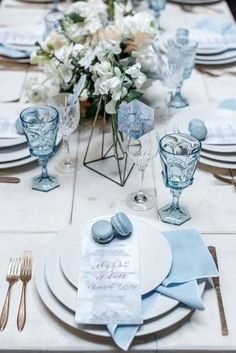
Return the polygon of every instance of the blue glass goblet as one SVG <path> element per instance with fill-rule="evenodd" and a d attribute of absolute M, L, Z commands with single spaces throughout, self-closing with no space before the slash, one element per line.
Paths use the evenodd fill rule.
<path fill-rule="evenodd" d="M 166 0 L 149 0 L 149 6 L 154 12 L 157 19 L 158 27 L 159 30 L 162 31 L 164 30 L 160 27 L 160 17 L 161 11 L 165 9 L 166 4 Z"/>
<path fill-rule="evenodd" d="M 179 134 L 170 134 L 163 137 L 160 141 L 160 155 L 163 169 L 162 174 L 165 185 L 169 188 L 173 197 L 172 203 L 159 209 L 159 214 L 162 221 L 169 224 L 179 225 L 190 219 L 191 217 L 187 208 L 179 205 L 179 199 L 183 189 L 187 187 L 193 183 L 193 177 L 200 157 L 201 145 L 200 141 L 188 134 Z"/>
<path fill-rule="evenodd" d="M 42 172 L 41 176 L 35 177 L 32 183 L 32 189 L 47 192 L 59 186 L 59 184 L 56 177 L 49 176 L 47 170 L 47 165 L 49 158 L 55 153 L 56 147 L 56 140 L 59 124 L 59 116 L 58 112 L 55 108 L 48 106 L 36 106 L 27 108 L 21 112 L 20 117 L 22 124 L 29 146 L 30 154 L 33 156 L 37 156 L 39 164 L 42 168 Z"/>
<path fill-rule="evenodd" d="M 184 66 L 183 75 L 181 80 L 177 87 L 175 92 L 171 97 L 171 99 L 170 106 L 176 108 L 182 108 L 189 105 L 189 104 L 186 99 L 182 96 L 181 91 L 181 90 L 184 80 L 187 80 L 191 75 L 193 68 L 195 64 L 195 58 L 198 44 L 196 41 L 190 40 L 183 44 L 177 39 L 177 41 L 170 40 L 168 43 L 169 45 L 169 51 L 171 54 L 173 58 L 177 56 L 179 52 L 182 53 L 184 62 Z"/>

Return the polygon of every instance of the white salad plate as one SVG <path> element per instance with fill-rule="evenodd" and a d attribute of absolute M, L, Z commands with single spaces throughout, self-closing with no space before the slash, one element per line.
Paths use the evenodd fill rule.
<path fill-rule="evenodd" d="M 220 121 L 220 120 L 224 122 L 229 123 L 236 120 L 236 112 L 231 110 L 219 108 L 215 108 L 203 106 L 197 106 L 191 107 L 186 108 L 179 113 L 175 114 L 171 120 L 168 127 L 168 132 L 170 133 L 174 132 L 189 133 L 188 127 L 189 123 L 192 119 L 199 119 L 203 121 L 207 124 L 207 121 Z M 236 153 L 236 138 L 235 143 L 231 143 L 231 144 L 226 141 L 222 141 L 222 143 L 218 144 L 210 144 L 202 140 L 202 149 L 209 152 L 228 153 Z"/>
<path fill-rule="evenodd" d="M 63 248 L 67 234 L 62 232 L 59 236 L 52 241 L 48 249 L 45 259 L 44 263 L 45 267 L 45 274 L 47 281 L 49 287 L 57 299 L 64 305 L 69 309 L 75 313 L 76 303 L 77 288 L 70 283 L 66 278 L 63 273 L 61 269 L 60 262 L 60 254 Z M 161 296 L 157 304 L 153 306 L 151 310 L 147 313 L 144 319 L 146 320 L 162 315 L 168 311 L 174 308 L 178 303 L 178 301 L 171 298 L 165 296 Z M 150 222 L 144 219 L 141 219 L 140 222 L 142 222 L 149 231 L 150 228 Z M 132 216 L 132 221 L 134 221 L 134 218 L 137 225 L 137 218 Z M 78 231 L 78 226 L 75 226 L 74 231 Z M 156 232 L 158 232 L 157 228 L 155 225 Z"/>
<path fill-rule="evenodd" d="M 139 239 L 140 273 L 141 293 L 144 294 L 149 292 L 159 285 L 169 273 L 172 262 L 172 253 L 168 242 L 162 234 L 154 227 L 150 223 L 146 223 L 141 219 L 130 216 L 133 226 L 133 231 L 132 236 L 137 236 Z M 69 281 L 76 287 L 78 286 L 78 278 L 80 262 L 80 251 L 81 247 L 80 242 L 83 236 L 91 236 L 91 228 L 94 223 L 101 218 L 96 218 L 79 225 L 70 231 L 68 231 L 68 236 L 63 245 L 63 246 L 60 258 L 61 267 L 63 272 Z M 107 216 L 102 218 L 110 221 L 110 216 Z M 150 271 L 150 269 L 155 269 L 155 271 Z"/>
<path fill-rule="evenodd" d="M 74 312 L 70 310 L 57 299 L 53 292 L 49 288 L 45 274 L 45 261 L 48 257 L 54 251 L 64 238 L 65 234 L 62 232 L 54 238 L 46 252 L 44 253 L 36 267 L 35 278 L 36 286 L 40 297 L 44 304 L 51 312 L 54 315 L 64 323 L 78 330 L 78 332 L 82 330 L 87 333 L 98 336 L 106 337 L 110 337 L 110 336 L 104 325 L 77 325 L 74 318 L 75 316 Z M 135 336 L 142 336 L 172 328 L 173 330 L 177 324 L 188 318 L 193 310 L 186 306 L 178 305 L 174 305 L 166 314 L 144 322 Z M 155 228 L 157 232 L 164 228 L 154 221 L 143 219 L 140 217 L 132 217 L 144 222 Z M 204 290 L 205 284 L 201 283 L 199 286 L 200 295 Z M 161 296 L 157 301 L 161 305 Z M 154 273 L 153 268 L 150 272 Z M 55 272 L 53 276 L 57 277 Z M 55 248 L 53 246 L 54 243 Z"/>
<path fill-rule="evenodd" d="M 228 59 L 216 60 L 212 61 L 214 60 L 201 60 L 196 58 L 195 63 L 201 65 L 210 65 L 208 66 L 212 65 L 216 66 L 219 65 L 223 65 L 227 64 L 234 63 L 236 62 L 236 56 L 233 57 Z"/>

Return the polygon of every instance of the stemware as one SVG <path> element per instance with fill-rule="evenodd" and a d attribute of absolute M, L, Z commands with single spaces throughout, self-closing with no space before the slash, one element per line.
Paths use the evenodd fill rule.
<path fill-rule="evenodd" d="M 72 95 L 65 93 L 61 93 L 56 95 L 49 100 L 50 104 L 58 110 L 59 114 L 59 131 L 62 135 L 64 148 L 65 152 L 65 156 L 56 160 L 55 165 L 56 170 L 62 173 L 67 174 L 75 172 L 79 167 L 77 158 L 72 158 L 70 154 L 69 136 L 74 132 L 77 127 L 79 123 L 80 117 L 80 108 L 79 101 L 72 102 Z"/>
<path fill-rule="evenodd" d="M 33 156 L 37 156 L 39 164 L 42 168 L 42 172 L 41 176 L 34 178 L 32 184 L 32 189 L 46 192 L 51 190 L 59 186 L 59 184 L 56 177 L 49 176 L 47 170 L 47 164 L 49 159 L 55 152 L 56 148 L 55 146 L 59 123 L 59 115 L 57 110 L 50 106 L 35 106 L 27 108 L 21 112 L 20 117 L 22 124 L 29 146 L 30 154 Z"/>
<path fill-rule="evenodd" d="M 160 27 L 160 19 L 161 11 L 165 9 L 166 4 L 166 0 L 149 0 L 149 6 L 154 12 L 157 19 L 158 27 L 159 30 L 162 31 L 164 30 Z"/>
<path fill-rule="evenodd" d="M 155 205 L 155 197 L 143 191 L 143 183 L 145 170 L 150 160 L 156 156 L 158 152 L 159 144 L 159 136 L 155 127 L 154 129 L 138 138 L 134 138 L 126 135 L 126 149 L 129 156 L 134 162 L 138 168 L 141 176 L 140 185 L 138 191 L 130 194 L 127 198 L 126 201 L 127 204 L 131 209 L 143 211 L 147 210 L 151 208 Z"/>
<path fill-rule="evenodd" d="M 160 141 L 160 154 L 162 166 L 163 167 L 162 174 L 165 185 L 169 188 L 173 197 L 172 203 L 159 209 L 159 214 L 163 222 L 178 225 L 182 224 L 191 218 L 191 217 L 187 208 L 179 205 L 179 199 L 183 189 L 187 187 L 193 183 L 193 179 L 197 164 L 200 157 L 201 145 L 200 141 L 190 135 L 173 133 L 165 136 Z"/>
<path fill-rule="evenodd" d="M 198 43 L 192 40 L 187 40 L 187 35 L 180 37 L 180 34 L 179 37 L 177 35 L 176 41 L 171 40 L 168 42 L 169 46 L 169 52 L 171 56 L 172 54 L 173 59 L 182 52 L 184 63 L 184 67 L 183 74 L 182 78 L 176 88 L 175 93 L 171 97 L 170 106 L 176 108 L 182 108 L 189 105 L 186 99 L 181 95 L 181 90 L 184 80 L 186 80 L 190 77 L 195 63 L 195 59 Z"/>

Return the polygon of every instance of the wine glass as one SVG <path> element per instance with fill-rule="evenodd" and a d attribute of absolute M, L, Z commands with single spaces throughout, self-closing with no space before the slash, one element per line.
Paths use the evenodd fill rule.
<path fill-rule="evenodd" d="M 165 185 L 169 188 L 173 197 L 172 203 L 159 209 L 159 213 L 160 217 L 163 222 L 178 225 L 182 224 L 191 218 L 191 217 L 187 208 L 179 205 L 179 199 L 183 189 L 187 187 L 193 183 L 193 178 L 199 158 L 200 158 L 201 144 L 199 140 L 192 136 L 187 134 L 180 134 L 174 133 L 164 136 L 160 141 L 160 155 L 163 169 L 162 174 Z"/>
<path fill-rule="evenodd" d="M 164 30 L 160 27 L 160 19 L 161 11 L 165 9 L 166 4 L 166 0 L 149 0 L 149 6 L 154 12 L 157 19 L 158 27 L 159 30 L 162 31 Z"/>
<path fill-rule="evenodd" d="M 138 138 L 130 137 L 128 134 L 126 137 L 126 150 L 129 156 L 134 162 L 138 168 L 141 177 L 140 184 L 138 191 L 129 195 L 126 200 L 127 205 L 132 209 L 135 210 L 145 211 L 151 208 L 155 205 L 155 197 L 143 191 L 143 183 L 145 170 L 150 160 L 156 156 L 158 152 L 159 144 L 159 136 L 155 127 L 154 129 Z M 131 134 L 132 137 L 136 134 Z"/>
<path fill-rule="evenodd" d="M 73 102 L 72 95 L 65 93 L 61 93 L 56 95 L 49 100 L 50 104 L 58 110 L 59 114 L 59 131 L 62 135 L 64 148 L 65 152 L 65 156 L 55 161 L 55 166 L 56 170 L 60 172 L 65 174 L 74 173 L 79 167 L 77 158 L 72 158 L 70 154 L 69 136 L 74 132 L 77 127 L 79 123 L 80 117 L 80 108 L 79 101 Z"/>
<path fill-rule="evenodd" d="M 48 175 L 47 169 L 47 165 L 49 158 L 55 153 L 56 147 L 55 148 L 57 134 L 59 125 L 59 116 L 58 112 L 55 108 L 48 106 L 36 106 L 27 108 L 21 112 L 20 117 L 22 124 L 29 146 L 30 154 L 33 156 L 37 156 L 39 164 L 42 168 L 42 172 L 41 176 L 33 178 L 32 189 L 47 192 L 59 186 L 59 184 L 56 177 Z"/>

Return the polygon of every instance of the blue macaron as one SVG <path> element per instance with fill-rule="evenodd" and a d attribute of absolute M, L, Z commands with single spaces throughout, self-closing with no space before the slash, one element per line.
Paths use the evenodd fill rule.
<path fill-rule="evenodd" d="M 15 123 L 15 127 L 17 131 L 17 133 L 23 135 L 24 133 L 23 127 L 22 124 L 21 119 L 18 117 Z"/>
<path fill-rule="evenodd" d="M 91 229 L 92 236 L 95 241 L 102 244 L 105 244 L 109 242 L 113 239 L 114 235 L 114 231 L 112 226 L 110 222 L 108 222 L 110 221 L 100 220 L 93 224 L 93 225 Z"/>
<path fill-rule="evenodd" d="M 111 219 L 111 223 L 115 233 L 115 235 L 121 238 L 125 238 L 130 236 L 131 235 L 133 230 L 133 226 L 130 220 L 127 215 L 122 212 L 117 212 Z"/>
<path fill-rule="evenodd" d="M 207 136 L 207 132 L 208 134 L 207 128 L 204 122 L 200 119 L 193 119 L 189 122 L 188 129 L 192 136 L 193 136 L 201 141 L 205 139 Z"/>

